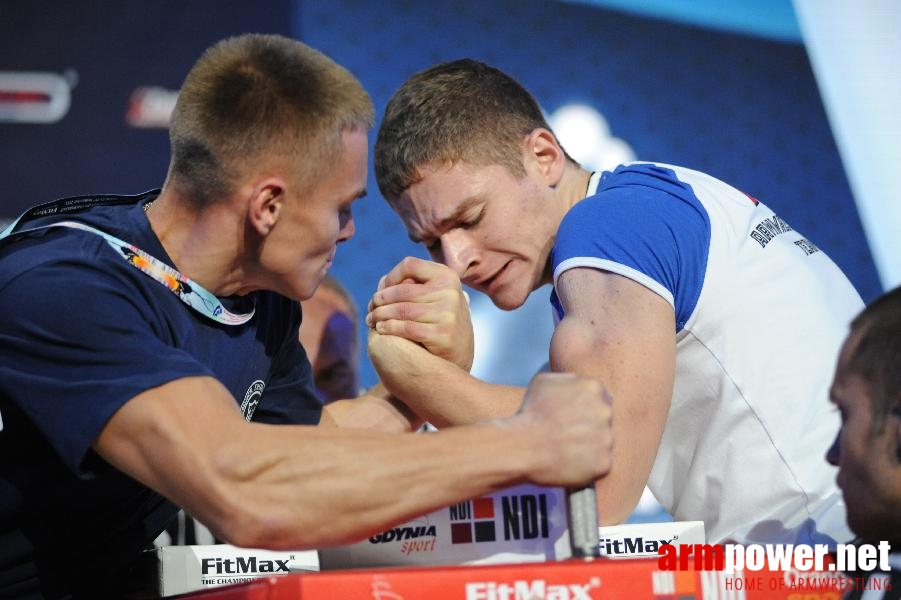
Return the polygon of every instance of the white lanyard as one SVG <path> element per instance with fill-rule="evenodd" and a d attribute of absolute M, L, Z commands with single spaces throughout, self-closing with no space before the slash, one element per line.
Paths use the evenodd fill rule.
<path fill-rule="evenodd" d="M 173 293 L 183 302 L 199 313 L 215 321 L 228 325 L 240 325 L 249 321 L 254 315 L 254 307 L 248 313 L 238 314 L 230 312 L 216 296 L 195 282 L 141 249 L 118 238 L 95 228 L 75 221 L 61 221 L 47 225 L 18 231 L 13 231 L 20 222 L 27 221 L 39 216 L 50 214 L 80 212 L 92 206 L 122 204 L 135 201 L 134 197 L 99 196 L 101 197 L 82 197 L 57 201 L 36 207 L 27 211 L 0 233 L 0 241 L 21 236 L 33 232 L 54 227 L 65 227 L 90 232 L 103 238 L 125 261 L 163 285 Z"/>

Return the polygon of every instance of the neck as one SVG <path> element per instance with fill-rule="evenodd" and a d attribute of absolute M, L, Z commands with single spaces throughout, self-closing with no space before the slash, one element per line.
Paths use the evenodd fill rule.
<path fill-rule="evenodd" d="M 579 166 L 567 163 L 564 173 L 559 185 L 559 194 L 563 201 L 566 211 L 570 209 L 577 203 L 586 198 L 587 186 L 592 173 Z"/>
<path fill-rule="evenodd" d="M 166 187 L 146 212 L 151 227 L 179 272 L 198 283 L 216 296 L 227 296 L 252 291 L 243 284 L 243 269 L 239 260 L 243 239 L 243 222 L 231 204 L 225 201 L 199 210 L 173 189 Z"/>
<path fill-rule="evenodd" d="M 548 242 L 544 250 L 546 254 L 546 260 L 545 267 L 540 280 L 541 284 L 549 284 L 553 282 L 550 254 L 556 239 L 556 231 L 568 211 L 577 203 L 585 198 L 588 184 L 591 173 L 577 165 L 567 162 L 564 167 L 563 174 L 553 191 L 555 208 L 559 211 L 555 216 Z"/>

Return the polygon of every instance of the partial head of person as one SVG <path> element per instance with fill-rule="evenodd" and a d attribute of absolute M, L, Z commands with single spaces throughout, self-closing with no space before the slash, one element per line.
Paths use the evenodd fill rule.
<path fill-rule="evenodd" d="M 380 191 L 403 221 L 411 240 L 425 245 L 433 259 L 451 266 L 464 283 L 489 295 L 498 307 L 511 310 L 523 304 L 531 291 L 551 280 L 549 258 L 556 229 L 569 207 L 584 195 L 587 172 L 581 184 L 575 184 L 581 169 L 563 150 L 532 95 L 508 75 L 479 61 L 464 59 L 435 66 L 412 76 L 396 92 L 387 105 L 375 143 L 374 168 Z"/>
<path fill-rule="evenodd" d="M 901 286 L 883 295 L 866 307 L 852 322 L 850 332 L 842 348 L 830 393 L 831 399 L 841 414 L 842 426 L 827 455 L 827 460 L 839 468 L 837 479 L 846 503 L 849 527 L 863 540 L 872 541 L 887 539 L 901 544 Z"/>
<path fill-rule="evenodd" d="M 312 297 L 302 302 L 303 318 L 300 328 L 300 339 L 312 367 L 315 393 L 324 404 L 335 400 L 358 397 L 360 391 L 359 376 L 359 345 L 357 326 L 359 317 L 355 302 L 344 286 L 333 276 L 327 275 Z"/>
<path fill-rule="evenodd" d="M 375 119 L 370 97 L 352 74 L 320 52 L 296 40 L 276 35 L 248 34 L 223 40 L 208 49 L 191 69 L 181 89 L 171 118 L 170 137 L 172 156 L 163 194 L 171 193 L 197 213 L 228 205 L 235 215 L 236 231 L 222 231 L 222 236 L 232 236 L 242 255 L 241 263 L 235 267 L 245 279 L 241 292 L 262 288 L 276 291 L 295 299 L 307 298 L 313 293 L 333 260 L 337 245 L 355 233 L 350 204 L 365 193 L 367 170 L 367 134 Z"/>

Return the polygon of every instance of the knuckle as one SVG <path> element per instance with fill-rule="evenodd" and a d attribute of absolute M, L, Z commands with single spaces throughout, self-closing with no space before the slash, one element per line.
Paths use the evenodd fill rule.
<path fill-rule="evenodd" d="M 375 321 L 388 321 L 394 318 L 394 308 L 387 306 L 382 306 L 384 307 L 376 308 L 373 312 L 373 316 Z"/>
<path fill-rule="evenodd" d="M 399 265 L 402 269 L 407 270 L 413 269 L 416 266 L 418 259 L 412 256 L 408 256 L 403 259 Z"/>
<path fill-rule="evenodd" d="M 407 321 L 409 317 L 409 305 L 405 303 L 402 303 L 398 305 L 397 304 L 396 313 L 397 318 L 403 321 Z"/>
<path fill-rule="evenodd" d="M 422 339 L 420 335 L 421 329 L 418 323 L 408 320 L 404 320 L 400 322 L 403 331 L 404 337 L 417 341 L 419 341 Z"/>
<path fill-rule="evenodd" d="M 539 385 L 545 385 L 553 380 L 555 373 L 542 372 L 536 375 L 533 379 L 534 384 Z"/>
<path fill-rule="evenodd" d="M 390 336 L 391 335 L 396 335 L 399 333 L 399 329 L 397 325 L 397 321 L 393 319 L 387 319 L 379 322 L 378 332 L 384 335 Z"/>

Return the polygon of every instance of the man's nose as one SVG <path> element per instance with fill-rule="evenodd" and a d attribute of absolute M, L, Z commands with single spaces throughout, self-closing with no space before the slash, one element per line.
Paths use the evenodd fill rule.
<path fill-rule="evenodd" d="M 470 235 L 466 232 L 462 230 L 452 230 L 445 234 L 441 238 L 442 254 L 443 262 L 456 273 L 458 277 L 462 280 L 472 268 L 478 264 L 477 257 L 477 252 Z"/>

